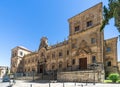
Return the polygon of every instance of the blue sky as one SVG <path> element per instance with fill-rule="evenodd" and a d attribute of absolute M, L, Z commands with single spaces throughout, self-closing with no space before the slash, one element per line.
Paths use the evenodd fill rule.
<path fill-rule="evenodd" d="M 69 34 L 69 27 L 68 22 L 67 20 L 71 17 L 89 8 L 102 1 L 104 5 L 107 5 L 108 1 L 107 3 L 108 0 L 0 0 L 0 66 L 6 66 L 4 65 L 10 66 L 11 49 L 17 46 L 21 46 L 21 45 L 33 51 L 37 50 L 39 46 L 41 36 L 47 36 L 49 44 L 55 44 L 56 42 L 60 42 L 67 38 Z M 109 25 L 105 27 L 105 39 L 106 39 L 118 36 L 119 34 L 115 27 L 114 26 L 114 20 L 112 19 Z M 120 49 L 120 43 L 118 40 L 118 49 Z M 120 50 L 117 51 L 120 53 Z M 118 57 L 119 57 L 120 60 L 120 54 Z"/>

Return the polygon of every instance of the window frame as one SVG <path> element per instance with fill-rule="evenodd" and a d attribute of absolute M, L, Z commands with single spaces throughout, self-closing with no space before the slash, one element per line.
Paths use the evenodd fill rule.
<path fill-rule="evenodd" d="M 107 61 L 107 65 L 108 67 L 112 66 L 112 65 L 111 61 Z"/>
<path fill-rule="evenodd" d="M 72 59 L 72 65 L 75 65 L 76 62 L 75 59 Z"/>
<path fill-rule="evenodd" d="M 74 32 L 76 32 L 80 31 L 80 26 L 79 25 L 74 27 Z"/>
<path fill-rule="evenodd" d="M 95 44 L 96 42 L 96 38 L 91 38 L 91 44 Z"/>
<path fill-rule="evenodd" d="M 111 52 L 111 47 L 106 47 L 106 52 Z"/>
<path fill-rule="evenodd" d="M 92 56 L 92 63 L 96 63 L 96 56 Z"/>
<path fill-rule="evenodd" d="M 62 57 L 62 52 L 59 52 L 59 57 Z"/>
<path fill-rule="evenodd" d="M 91 27 L 93 25 L 93 21 L 91 20 L 89 21 L 87 21 L 86 24 L 87 27 Z"/>
<path fill-rule="evenodd" d="M 67 50 L 67 55 L 69 55 L 69 50 Z"/>

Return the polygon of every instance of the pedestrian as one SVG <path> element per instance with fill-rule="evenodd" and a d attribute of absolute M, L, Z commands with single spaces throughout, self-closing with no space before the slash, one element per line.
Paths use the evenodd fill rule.
<path fill-rule="evenodd" d="M 15 84 L 16 83 L 14 78 L 13 80 L 13 84 Z"/>

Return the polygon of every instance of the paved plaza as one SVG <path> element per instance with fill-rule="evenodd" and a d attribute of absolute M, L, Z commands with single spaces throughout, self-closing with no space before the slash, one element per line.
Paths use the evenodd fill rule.
<path fill-rule="evenodd" d="M 120 84 L 106 84 L 96 83 L 94 86 L 93 83 L 86 83 L 88 84 L 84 83 L 77 83 L 69 82 L 61 83 L 63 82 L 50 83 L 50 84 L 46 81 L 33 82 L 27 81 L 23 81 L 17 80 L 16 83 L 11 87 L 120 87 Z M 0 87 L 9 87 L 9 83 L 0 83 Z"/>

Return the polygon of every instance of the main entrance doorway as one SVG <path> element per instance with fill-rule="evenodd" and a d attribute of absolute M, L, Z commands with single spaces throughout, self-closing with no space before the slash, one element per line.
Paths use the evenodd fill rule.
<path fill-rule="evenodd" d="M 38 73 L 43 73 L 43 65 L 38 65 Z"/>
<path fill-rule="evenodd" d="M 80 58 L 79 61 L 79 69 L 87 69 L 87 58 Z"/>

